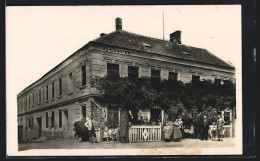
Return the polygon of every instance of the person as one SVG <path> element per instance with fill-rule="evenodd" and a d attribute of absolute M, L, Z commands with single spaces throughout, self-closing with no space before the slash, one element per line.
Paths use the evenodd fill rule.
<path fill-rule="evenodd" d="M 179 128 L 182 134 L 182 137 L 184 137 L 184 130 L 182 118 L 180 117 L 178 121 L 179 123 Z"/>
<path fill-rule="evenodd" d="M 90 118 L 89 116 L 85 124 L 86 128 L 87 127 L 89 135 L 89 139 L 90 143 L 97 142 L 95 140 L 96 134 L 95 136 L 95 131 L 92 119 L 91 115 Z"/>
<path fill-rule="evenodd" d="M 209 125 L 207 117 L 208 116 L 204 116 L 201 124 L 201 132 L 202 130 L 201 135 L 202 135 L 201 140 L 207 140 L 208 138 L 208 133 Z"/>
<path fill-rule="evenodd" d="M 108 126 L 108 122 L 105 122 L 104 126 L 103 127 L 103 140 L 104 138 L 107 142 L 109 138 L 109 135 L 108 128 L 109 130 Z"/>
<path fill-rule="evenodd" d="M 173 124 L 173 139 L 178 142 L 180 142 L 180 137 L 181 139 L 182 135 L 181 131 L 179 127 L 180 126 L 178 117 Z"/>
<path fill-rule="evenodd" d="M 165 127 L 164 125 L 164 130 L 163 128 L 165 136 L 165 140 L 163 141 L 167 142 L 171 141 L 172 128 L 168 121 L 167 120 Z"/>
<path fill-rule="evenodd" d="M 223 141 L 223 138 L 224 134 L 223 133 L 224 127 L 223 127 L 226 122 L 222 119 L 220 115 L 218 115 L 217 125 L 218 137 L 218 141 Z"/>
<path fill-rule="evenodd" d="M 210 133 L 212 140 L 216 137 L 217 133 L 217 126 L 215 122 L 213 122 L 210 128 Z"/>

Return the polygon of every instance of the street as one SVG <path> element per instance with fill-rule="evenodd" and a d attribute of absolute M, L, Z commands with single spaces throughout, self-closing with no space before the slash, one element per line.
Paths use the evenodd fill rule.
<path fill-rule="evenodd" d="M 31 143 L 19 143 L 19 151 L 23 151 L 31 149 L 144 149 L 165 148 L 226 148 L 235 146 L 235 139 L 233 138 L 224 138 L 223 142 L 219 141 L 214 141 L 210 140 L 204 141 L 198 139 L 194 139 L 186 138 L 181 140 L 181 142 L 165 142 L 161 141 L 153 142 L 131 143 L 124 143 L 111 141 L 107 142 L 94 143 L 92 144 L 88 142 L 80 142 L 80 140 L 74 139 L 65 139 L 47 140 L 43 142 L 35 143 L 29 142 Z"/>

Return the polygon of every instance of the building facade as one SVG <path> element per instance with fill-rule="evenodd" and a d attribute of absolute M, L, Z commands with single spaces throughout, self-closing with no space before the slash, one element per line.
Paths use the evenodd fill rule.
<path fill-rule="evenodd" d="M 19 141 L 32 140 L 44 136 L 49 138 L 64 137 L 74 137 L 74 123 L 89 116 L 93 116 L 95 122 L 101 122 L 110 121 L 119 122 L 120 115 L 118 111 L 110 108 L 105 104 L 95 99 L 99 94 L 96 89 L 91 86 L 91 78 L 100 77 L 110 73 L 117 73 L 123 77 L 159 77 L 162 79 L 176 79 L 185 82 L 204 80 L 210 80 L 218 82 L 229 81 L 235 82 L 235 69 L 234 67 L 218 58 L 204 49 L 192 47 L 181 44 L 181 32 L 179 31 L 170 34 L 170 41 L 161 40 L 132 33 L 122 30 L 122 19 L 116 18 L 116 31 L 109 34 L 102 33 L 96 40 L 91 41 L 32 84 L 26 88 L 17 95 L 18 129 L 18 136 Z"/>

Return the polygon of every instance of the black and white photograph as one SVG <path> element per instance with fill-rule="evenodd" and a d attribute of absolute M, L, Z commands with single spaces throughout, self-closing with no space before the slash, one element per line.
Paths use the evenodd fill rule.
<path fill-rule="evenodd" d="M 6 6 L 6 89 L 7 106 L 6 110 L 7 124 L 7 156 L 83 156 L 170 155 L 242 155 L 242 72 L 241 5 L 235 5 L 120 5 L 105 5 L 102 6 Z"/>

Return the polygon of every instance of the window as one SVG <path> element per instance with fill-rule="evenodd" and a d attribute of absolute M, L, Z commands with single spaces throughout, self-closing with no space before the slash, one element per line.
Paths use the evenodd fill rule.
<path fill-rule="evenodd" d="M 178 73 L 174 72 L 169 72 L 169 76 L 168 79 L 171 80 L 178 80 Z"/>
<path fill-rule="evenodd" d="M 51 120 L 51 126 L 53 129 L 54 125 L 54 111 L 50 112 L 52 113 Z"/>
<path fill-rule="evenodd" d="M 59 110 L 59 128 L 63 127 L 62 126 L 62 110 Z"/>
<path fill-rule="evenodd" d="M 59 78 L 59 96 L 63 95 L 62 94 L 62 78 Z"/>
<path fill-rule="evenodd" d="M 34 122 L 34 118 L 33 117 L 29 117 L 29 128 L 33 128 Z"/>
<path fill-rule="evenodd" d="M 221 79 L 215 79 L 215 82 L 213 82 L 217 85 L 220 85 L 221 83 Z"/>
<path fill-rule="evenodd" d="M 200 76 L 192 75 L 192 83 L 198 83 L 200 80 Z"/>
<path fill-rule="evenodd" d="M 20 122 L 22 122 L 22 118 L 20 118 Z"/>
<path fill-rule="evenodd" d="M 52 99 L 56 98 L 55 97 L 55 91 L 54 87 L 54 83 L 53 81 L 51 86 L 52 88 Z"/>
<path fill-rule="evenodd" d="M 86 65 L 82 66 L 81 65 L 82 79 L 82 86 L 85 86 L 86 84 Z"/>
<path fill-rule="evenodd" d="M 20 100 L 20 106 L 19 110 L 22 111 L 22 102 Z"/>
<path fill-rule="evenodd" d="M 28 103 L 28 107 L 30 107 L 30 102 L 31 102 L 30 98 L 30 94 L 29 93 Z"/>
<path fill-rule="evenodd" d="M 138 67 L 128 66 L 128 78 L 138 78 L 139 72 L 138 73 L 139 69 Z"/>
<path fill-rule="evenodd" d="M 35 105 L 34 94 L 33 92 L 32 94 L 32 106 L 34 106 Z"/>
<path fill-rule="evenodd" d="M 73 80 L 72 73 L 69 73 L 68 78 L 68 92 L 69 94 L 73 92 Z"/>
<path fill-rule="evenodd" d="M 48 128 L 48 112 L 46 112 L 46 128 Z"/>
<path fill-rule="evenodd" d="M 81 107 L 82 114 L 82 118 L 85 122 L 86 118 L 86 106 L 85 105 Z"/>
<path fill-rule="evenodd" d="M 46 96 L 45 94 L 46 98 L 46 101 L 48 101 L 48 91 L 49 93 L 48 88 L 48 84 L 46 87 Z"/>
<path fill-rule="evenodd" d="M 107 63 L 107 75 L 115 75 L 119 76 L 119 64 L 117 64 Z"/>
<path fill-rule="evenodd" d="M 160 70 L 153 70 L 152 68 L 151 73 L 151 78 L 154 79 L 160 79 Z"/>
<path fill-rule="evenodd" d="M 230 80 L 224 80 L 224 85 L 227 85 L 232 83 L 232 81 Z"/>
<path fill-rule="evenodd" d="M 39 88 L 38 93 L 38 104 L 42 103 L 41 102 L 41 90 Z"/>

